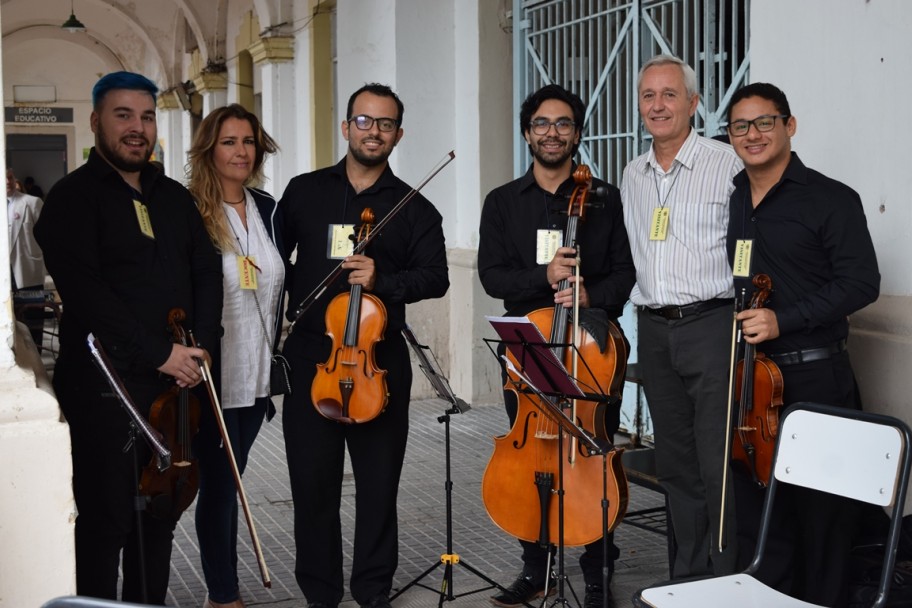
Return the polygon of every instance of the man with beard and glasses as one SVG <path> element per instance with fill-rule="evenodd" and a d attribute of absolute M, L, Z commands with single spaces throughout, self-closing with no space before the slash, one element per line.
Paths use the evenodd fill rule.
<path fill-rule="evenodd" d="M 175 516 L 171 509 L 157 510 L 152 502 L 137 514 L 138 474 L 152 458 L 146 442 L 139 436 L 127 450 L 131 434 L 130 419 L 94 364 L 86 344 L 89 332 L 97 336 L 141 415 L 148 417 L 153 401 L 174 386 L 193 387 L 202 380 L 197 358 L 210 359 L 207 350 L 174 344 L 168 326 L 169 311 L 180 307 L 186 314 L 185 329 L 194 331 L 201 346 L 218 349 L 222 295 L 221 263 L 189 192 L 148 163 L 156 138 L 156 85 L 140 74 L 117 72 L 102 77 L 95 85 L 90 123 L 96 142 L 86 163 L 56 183 L 50 191 L 34 232 L 65 306 L 61 323 L 60 350 L 52 382 L 71 432 L 73 467 L 73 489 L 78 511 L 75 527 L 77 594 L 116 600 L 122 550 L 123 601 L 164 604 L 168 583 Z"/>
<path fill-rule="evenodd" d="M 403 103 L 386 85 L 367 84 L 351 95 L 341 130 L 349 145 L 345 157 L 334 166 L 296 177 L 290 182 L 279 204 L 285 219 L 284 241 L 288 257 L 297 249 L 296 261 L 286 275 L 290 296 L 289 319 L 311 291 L 341 264 L 345 272 L 300 316 L 285 343 L 284 352 L 292 367 L 292 394 L 284 399 L 283 424 L 293 501 L 296 556 L 295 577 L 311 608 L 337 606 L 344 596 L 343 553 L 340 514 L 346 446 L 355 478 L 355 526 L 350 585 L 352 597 L 361 607 L 390 608 L 389 597 L 398 557 L 397 494 L 408 434 L 408 409 L 412 376 L 408 349 L 403 337 L 406 304 L 445 295 L 449 285 L 441 214 L 419 193 L 392 218 L 361 255 L 352 255 L 353 227 L 362 226 L 361 212 L 370 207 L 378 223 L 412 189 L 389 168 L 388 158 L 402 137 Z M 377 366 L 386 371 L 387 403 L 376 397 L 376 417 L 356 424 L 342 419 L 341 408 L 317 411 L 310 396 L 318 365 L 328 361 L 332 344 L 325 319 L 327 308 L 336 295 L 349 292 L 355 284 L 385 305 L 387 323 L 374 352 Z M 352 387 L 353 398 L 365 399 L 364 375 Z M 335 303 L 335 315 L 348 306 Z"/>
<path fill-rule="evenodd" d="M 572 174 L 576 167 L 573 159 L 580 142 L 586 107 L 578 96 L 556 85 L 547 85 L 529 96 L 522 104 L 519 120 L 522 132 L 534 159 L 525 175 L 488 193 L 481 215 L 478 266 L 481 282 L 488 295 L 503 300 L 508 316 L 524 316 L 536 309 L 552 309 L 556 303 L 572 307 L 577 247 L 563 247 L 569 197 L 575 186 Z M 600 205 L 587 208 L 576 238 L 582 261 L 581 266 L 579 304 L 592 317 L 616 323 L 636 278 L 624 224 L 618 188 L 594 178 L 592 186 L 606 192 Z M 491 598 L 493 605 L 506 607 L 519 606 L 552 591 L 554 581 L 550 573 L 554 552 L 528 540 L 521 540 L 523 571 L 505 591 Z M 613 607 L 610 590 L 603 587 L 603 545 L 601 540 L 586 545 L 579 562 L 586 582 L 584 608 L 600 608 L 606 600 Z M 619 425 L 619 403 L 605 414 L 605 432 L 611 438 Z M 504 390 L 504 400 L 511 427 L 515 421 L 518 407 L 516 392 Z M 619 552 L 609 537 L 609 574 Z M 559 282 L 568 278 L 572 288 L 557 291 Z M 538 509 L 537 505 L 516 505 L 516 509 Z"/>

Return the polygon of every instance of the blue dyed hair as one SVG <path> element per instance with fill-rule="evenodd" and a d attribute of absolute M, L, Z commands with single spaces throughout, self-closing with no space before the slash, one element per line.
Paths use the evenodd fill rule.
<path fill-rule="evenodd" d="M 92 95 L 93 109 L 97 110 L 100 103 L 110 90 L 121 89 L 144 91 L 152 95 L 153 101 L 157 100 L 158 87 L 149 79 L 139 74 L 125 71 L 120 71 L 107 74 L 97 81 L 92 90 Z"/>

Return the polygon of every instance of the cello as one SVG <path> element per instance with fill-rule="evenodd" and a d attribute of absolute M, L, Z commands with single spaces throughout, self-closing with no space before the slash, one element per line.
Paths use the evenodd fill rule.
<path fill-rule="evenodd" d="M 769 483 L 776 440 L 778 434 L 779 412 L 783 404 L 783 377 L 777 365 L 763 354 L 756 351 L 756 346 L 745 342 L 743 357 L 734 370 L 736 381 L 734 394 L 738 395 L 738 416 L 734 426 L 734 439 L 731 452 L 732 459 L 744 465 L 755 483 L 764 487 Z M 756 290 L 752 296 L 749 309 L 757 309 L 763 307 L 772 289 L 772 283 L 768 275 L 758 273 L 753 280 Z"/>
<path fill-rule="evenodd" d="M 317 411 L 325 418 L 346 424 L 364 423 L 373 419 L 385 409 L 388 399 L 386 372 L 376 365 L 374 350 L 377 342 L 383 339 L 387 321 L 387 313 L 384 303 L 375 295 L 363 292 L 362 285 L 354 284 L 348 293 L 340 293 L 329 304 L 325 313 L 326 334 L 333 340 L 332 349 L 326 362 L 319 364 L 311 388 L 311 399 Z M 355 238 L 355 251 L 364 249 L 359 245 L 370 238 L 374 217 L 372 209 L 365 207 L 360 217 L 362 223 Z"/>
<path fill-rule="evenodd" d="M 550 532 L 561 526 L 560 501 L 553 499 L 558 492 L 563 494 L 563 543 L 572 547 L 597 541 L 604 534 L 602 505 L 603 493 L 607 487 L 608 509 L 607 530 L 613 530 L 627 510 L 627 481 L 618 449 L 609 450 L 604 459 L 587 454 L 576 441 L 567 437 L 554 420 L 543 414 L 545 406 L 523 386 L 513 371 L 509 371 L 505 389 L 517 393 L 518 407 L 516 419 L 509 433 L 494 439 L 495 447 L 482 479 L 482 498 L 489 515 L 496 525 L 512 536 L 544 545 L 557 542 Z M 620 400 L 626 367 L 627 347 L 620 330 L 606 319 L 606 336 L 601 342 L 589 331 L 583 330 L 574 313 L 573 324 L 567 308 L 557 303 L 553 308 L 535 310 L 527 316 L 543 334 L 550 330 L 550 344 L 557 358 L 573 371 L 579 386 L 594 389 L 596 399 L 574 401 L 568 408 L 570 418 L 595 438 L 608 439 L 604 426 L 606 408 L 616 406 Z M 584 218 L 592 176 L 587 166 L 581 164 L 573 174 L 576 186 L 570 198 L 564 246 L 575 247 L 578 225 Z M 520 367 L 511 353 L 507 369 Z M 561 488 L 554 486 L 561 466 L 563 471 Z M 571 282 L 567 278 L 558 284 L 558 291 L 566 289 Z M 557 459 L 560 452 L 566 459 L 565 466 Z M 581 369 L 577 364 L 577 357 L 584 361 Z M 567 338 L 572 329 L 572 342 Z"/>
<path fill-rule="evenodd" d="M 147 497 L 149 513 L 157 517 L 177 521 L 194 500 L 199 488 L 197 460 L 191 455 L 191 441 L 199 430 L 200 412 L 199 402 L 187 387 L 180 387 L 175 384 L 153 402 L 149 415 L 149 424 L 160 433 L 172 454 L 172 467 L 160 472 L 157 456 L 143 469 L 139 487 L 141 494 Z M 168 315 L 168 323 L 175 342 L 187 346 L 186 336 L 181 325 L 186 316 L 181 308 L 173 308 Z"/>

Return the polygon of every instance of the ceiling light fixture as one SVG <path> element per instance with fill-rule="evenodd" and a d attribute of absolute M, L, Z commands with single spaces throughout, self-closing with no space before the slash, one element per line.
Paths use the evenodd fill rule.
<path fill-rule="evenodd" d="M 76 18 L 73 6 L 74 0 L 71 0 L 71 15 L 61 26 L 61 28 L 71 33 L 80 32 L 85 32 L 87 27 Z"/>

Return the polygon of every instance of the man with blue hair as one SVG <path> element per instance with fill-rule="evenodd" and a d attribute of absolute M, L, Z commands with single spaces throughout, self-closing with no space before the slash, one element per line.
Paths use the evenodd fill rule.
<path fill-rule="evenodd" d="M 156 85 L 142 75 L 121 71 L 102 77 L 93 88 L 93 109 L 90 120 L 96 143 L 86 163 L 52 186 L 34 232 L 65 307 L 61 324 L 60 352 L 52 382 L 70 429 L 73 463 L 73 487 L 78 513 L 75 529 L 77 594 L 116 600 L 120 557 L 123 551 L 123 601 L 164 604 L 168 582 L 173 531 L 180 513 L 167 500 L 134 501 L 141 467 L 150 462 L 151 452 L 142 438 L 133 441 L 129 418 L 94 365 L 87 344 L 88 333 L 97 336 L 140 414 L 148 418 L 154 400 L 175 385 L 192 388 L 202 380 L 196 358 L 210 358 L 206 350 L 173 343 L 168 325 L 170 311 L 180 307 L 186 314 L 185 329 L 194 331 L 200 344 L 212 349 L 218 346 L 222 296 L 221 262 L 188 191 L 148 163 L 156 140 Z"/>

